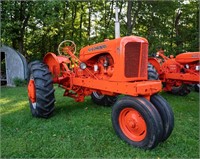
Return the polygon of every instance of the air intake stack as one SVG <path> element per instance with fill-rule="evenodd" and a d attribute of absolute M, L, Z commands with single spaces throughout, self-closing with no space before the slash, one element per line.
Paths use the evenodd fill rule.
<path fill-rule="evenodd" d="M 115 39 L 120 37 L 120 25 L 118 17 L 118 7 L 115 7 Z"/>

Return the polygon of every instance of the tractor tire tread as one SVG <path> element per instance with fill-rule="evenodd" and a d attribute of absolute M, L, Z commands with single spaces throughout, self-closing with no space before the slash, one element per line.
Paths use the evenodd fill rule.
<path fill-rule="evenodd" d="M 55 92 L 55 90 L 53 88 L 52 90 L 48 92 L 48 93 L 43 96 L 46 98 L 47 98 Z"/>
<path fill-rule="evenodd" d="M 164 142 L 171 134 L 173 130 L 174 126 L 174 115 L 172 110 L 170 106 L 166 100 L 161 96 L 159 94 L 155 94 L 151 96 L 150 101 L 155 107 L 158 111 L 161 117 L 163 125 L 163 129 L 164 129 L 162 138 L 161 142 Z"/>
<path fill-rule="evenodd" d="M 45 84 L 45 85 L 43 86 L 48 87 L 48 85 L 52 84 L 52 80 L 48 80 Z"/>
<path fill-rule="evenodd" d="M 158 80 L 159 78 L 159 76 L 156 70 L 153 65 L 152 66 L 149 62 L 148 64 L 148 79 L 151 80 Z"/>
<path fill-rule="evenodd" d="M 53 115 L 54 109 L 55 109 L 54 106 L 55 101 L 53 83 L 50 71 L 48 70 L 48 66 L 45 64 L 38 61 L 34 61 L 34 62 L 29 63 L 29 75 L 33 77 L 35 83 L 36 95 L 36 108 L 33 108 L 33 106 L 31 102 L 29 102 L 30 104 L 32 115 L 35 117 L 48 118 Z M 29 76 L 29 81 L 30 79 L 30 77 Z"/>

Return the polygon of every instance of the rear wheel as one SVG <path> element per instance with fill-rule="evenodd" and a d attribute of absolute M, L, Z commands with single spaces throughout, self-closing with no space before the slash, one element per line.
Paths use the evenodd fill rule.
<path fill-rule="evenodd" d="M 199 92 L 200 88 L 200 84 L 195 84 L 194 87 L 195 91 L 198 92 Z"/>
<path fill-rule="evenodd" d="M 173 112 L 170 106 L 166 100 L 161 96 L 157 94 L 151 96 L 150 101 L 155 107 L 158 111 L 161 117 L 163 125 L 163 135 L 161 141 L 165 141 L 170 135 L 171 134 L 174 127 L 174 117 Z"/>
<path fill-rule="evenodd" d="M 156 70 L 152 64 L 148 63 L 148 79 L 151 80 L 158 80 L 159 78 L 158 79 L 158 74 Z"/>
<path fill-rule="evenodd" d="M 92 101 L 96 104 L 98 105 L 109 106 L 113 105 L 116 101 L 117 100 L 117 96 L 111 96 L 99 94 L 98 92 L 92 92 L 91 97 Z"/>
<path fill-rule="evenodd" d="M 29 75 L 28 80 L 29 78 L 28 85 L 28 94 L 31 112 L 33 116 L 38 117 L 47 118 L 51 116 L 54 110 L 54 104 L 55 100 L 54 93 L 53 83 L 52 79 L 51 74 L 48 69 L 47 65 L 44 64 L 38 61 L 35 61 L 29 64 Z"/>
<path fill-rule="evenodd" d="M 175 95 L 185 96 L 189 94 L 191 91 L 191 85 L 185 84 L 183 84 L 177 87 L 172 87 L 171 93 Z"/>
<path fill-rule="evenodd" d="M 112 123 L 115 131 L 118 136 L 123 140 L 129 144 L 133 146 L 145 149 L 151 149 L 155 147 L 160 141 L 163 133 L 163 127 L 160 115 L 159 114 L 155 108 L 149 101 L 142 97 L 134 97 L 127 96 L 123 97 L 114 104 L 112 111 Z"/>

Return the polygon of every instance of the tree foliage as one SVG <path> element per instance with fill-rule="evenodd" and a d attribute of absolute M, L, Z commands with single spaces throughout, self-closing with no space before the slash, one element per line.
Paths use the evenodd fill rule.
<path fill-rule="evenodd" d="M 162 46 L 168 54 L 176 54 L 187 51 L 198 51 L 199 27 L 199 7 L 198 0 L 173 0 L 169 1 L 163 0 L 142 1 L 138 0 L 133 1 L 119 0 L 121 1 L 105 0 L 92 1 L 81 0 L 83 1 L 68 0 L 56 1 L 58 0 L 38 1 L 34 0 L 24 1 L 16 1 L 9 0 L 5 1 L 1 1 L 1 43 L 7 45 L 11 46 L 15 49 L 19 50 L 28 60 L 40 59 L 44 56 L 46 52 L 57 52 L 57 47 L 60 42 L 66 39 L 74 40 L 79 50 L 83 46 L 103 41 L 105 38 L 114 39 L 114 27 L 115 17 L 114 10 L 115 6 L 119 6 L 119 14 L 121 29 L 121 36 L 132 35 L 142 36 L 148 39 L 150 47 L 150 53 L 155 52 L 158 46 Z"/>

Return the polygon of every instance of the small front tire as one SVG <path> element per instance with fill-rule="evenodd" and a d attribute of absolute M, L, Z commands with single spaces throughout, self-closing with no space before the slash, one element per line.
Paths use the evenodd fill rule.
<path fill-rule="evenodd" d="M 142 97 L 135 97 L 125 96 L 118 100 L 113 107 L 112 112 L 112 123 L 115 131 L 118 136 L 123 140 L 129 144 L 136 147 L 146 149 L 151 149 L 155 147 L 160 141 L 163 133 L 163 127 L 160 115 L 159 114 L 155 108 L 149 101 Z"/>
<path fill-rule="evenodd" d="M 174 126 L 174 115 L 172 110 L 170 106 L 166 100 L 161 96 L 157 94 L 155 94 L 151 96 L 150 101 L 155 107 L 158 111 L 161 117 L 163 125 L 163 135 L 161 141 L 164 142 L 171 134 L 173 130 Z"/>

